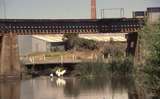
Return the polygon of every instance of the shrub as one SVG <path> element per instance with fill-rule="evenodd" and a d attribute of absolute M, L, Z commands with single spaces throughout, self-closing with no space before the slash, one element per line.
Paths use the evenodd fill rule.
<path fill-rule="evenodd" d="M 96 43 L 96 41 L 92 40 L 85 39 L 81 38 L 79 38 L 77 33 L 68 33 L 64 34 L 64 35 L 63 39 L 65 43 L 66 50 L 70 50 L 75 48 L 76 49 L 78 50 L 82 48 L 85 49 L 93 50 L 97 48 Z"/>
<path fill-rule="evenodd" d="M 99 76 L 97 77 L 99 77 L 111 75 L 111 74 L 116 76 L 117 75 L 126 76 L 130 76 L 132 74 L 133 70 L 133 63 L 132 58 L 127 58 L 123 59 L 117 59 L 113 60 L 108 63 L 106 63 L 102 61 L 98 61 L 92 62 L 94 61 L 88 62 L 86 62 L 78 64 L 75 67 L 75 75 L 79 75 L 81 77 L 90 78 Z"/>
<path fill-rule="evenodd" d="M 101 62 L 85 62 L 83 63 L 77 64 L 75 67 L 75 72 L 79 75 L 81 76 L 79 77 L 90 78 L 100 76 L 105 76 L 107 73 L 107 68 L 109 67 L 108 64 Z"/>
<path fill-rule="evenodd" d="M 111 40 L 108 44 L 107 42 L 107 44 L 104 48 L 102 52 L 104 56 L 105 57 L 109 58 L 107 57 L 110 56 L 114 58 L 116 57 L 117 58 L 124 58 L 125 54 L 124 55 L 125 49 L 124 43 L 121 43 L 115 42 Z"/>
<path fill-rule="evenodd" d="M 141 67 L 139 67 L 141 71 L 139 71 L 139 75 L 142 75 L 143 79 L 142 79 L 139 81 L 138 82 L 142 83 L 145 88 L 149 90 L 147 91 L 154 93 L 158 95 L 160 95 L 160 20 L 158 24 L 147 25 L 140 31 L 139 40 L 140 44 L 142 48 L 141 52 L 142 58 L 143 63 L 141 63 Z M 137 77 L 141 78 L 139 76 Z"/>
<path fill-rule="evenodd" d="M 131 57 L 127 57 L 123 59 L 119 58 L 114 59 L 109 63 L 110 65 L 108 66 L 111 66 L 107 69 L 111 72 L 112 72 L 113 76 L 114 74 L 117 75 L 122 74 L 120 75 L 125 76 L 132 75 L 133 69 L 133 59 Z"/>
<path fill-rule="evenodd" d="M 65 46 L 66 50 L 68 50 L 73 49 L 76 45 L 78 41 L 78 34 L 76 33 L 65 33 L 63 36 L 63 41 L 65 42 Z"/>

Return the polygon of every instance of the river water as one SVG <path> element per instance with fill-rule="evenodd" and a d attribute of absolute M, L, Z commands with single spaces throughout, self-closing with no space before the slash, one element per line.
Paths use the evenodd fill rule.
<path fill-rule="evenodd" d="M 36 77 L 38 78 L 27 79 L 29 80 L 14 81 L 10 81 L 0 82 L 0 99 L 138 99 L 136 96 L 134 92 L 134 84 L 133 80 L 126 78 L 118 78 L 114 79 L 109 78 L 105 78 L 85 79 L 69 78 L 62 77 L 64 78 L 60 78 L 54 77 L 56 78 L 42 77 Z"/>

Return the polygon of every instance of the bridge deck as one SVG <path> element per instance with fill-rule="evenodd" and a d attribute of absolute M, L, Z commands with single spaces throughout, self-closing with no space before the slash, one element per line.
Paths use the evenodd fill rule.
<path fill-rule="evenodd" d="M 95 19 L 97 20 L 89 19 L 0 19 L 0 35 L 11 33 L 19 35 L 24 35 L 43 34 L 53 34 L 58 33 L 56 34 L 63 33 L 123 33 L 136 32 L 143 26 L 144 22 L 144 20 L 143 19 L 133 18 L 116 18 L 114 19 Z"/>

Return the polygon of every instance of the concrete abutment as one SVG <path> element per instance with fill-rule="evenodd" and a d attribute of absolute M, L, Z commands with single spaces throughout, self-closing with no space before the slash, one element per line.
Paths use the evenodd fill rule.
<path fill-rule="evenodd" d="M 0 37 L 1 41 L 0 39 L 0 79 L 5 79 L 16 78 L 20 78 L 21 72 L 20 64 L 19 61 L 18 48 L 17 35 L 15 35 L 11 33 L 12 34 L 6 35 L 4 35 Z"/>

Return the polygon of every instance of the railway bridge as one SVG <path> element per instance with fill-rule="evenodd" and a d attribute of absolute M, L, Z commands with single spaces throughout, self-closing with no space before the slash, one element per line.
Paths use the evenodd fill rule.
<path fill-rule="evenodd" d="M 73 33 L 77 33 L 81 34 L 84 33 L 90 34 L 97 33 L 127 33 L 126 37 L 127 39 L 127 46 L 126 53 L 129 54 L 135 55 L 135 51 L 137 42 L 138 31 L 141 29 L 144 24 L 144 20 L 143 19 L 135 18 L 116 18 L 114 19 L 0 19 L 0 79 L 6 78 L 9 77 L 20 77 L 21 72 L 21 68 L 19 63 L 18 48 L 17 39 L 17 35 L 24 35 L 53 34 Z"/>

